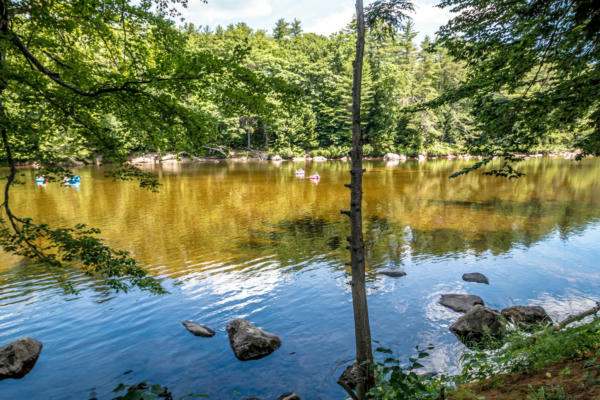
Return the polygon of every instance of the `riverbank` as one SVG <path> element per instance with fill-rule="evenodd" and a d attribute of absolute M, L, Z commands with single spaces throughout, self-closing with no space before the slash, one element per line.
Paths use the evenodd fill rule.
<path fill-rule="evenodd" d="M 377 380 L 374 399 L 396 398 L 400 392 L 403 398 L 412 399 L 434 398 L 440 400 L 587 400 L 600 398 L 600 317 L 594 317 L 586 322 L 580 321 L 585 316 L 595 315 L 598 311 L 598 306 L 578 316 L 567 318 L 563 323 L 548 326 L 535 332 L 514 330 L 506 337 L 499 348 L 497 340 L 483 341 L 479 347 L 465 351 L 461 358 L 461 372 L 454 376 L 437 375 L 417 375 L 413 369 L 414 365 L 419 366 L 422 358 L 427 357 L 429 353 L 420 351 L 418 356 L 410 359 L 412 364 L 399 375 L 386 373 L 384 369 L 385 363 L 379 363 L 376 372 Z"/>
<path fill-rule="evenodd" d="M 133 165 L 176 164 L 199 163 L 227 161 L 238 162 L 263 162 L 268 161 L 276 163 L 283 162 L 315 162 L 336 161 L 349 162 L 350 158 L 346 156 L 336 157 L 327 157 L 320 155 L 313 156 L 308 153 L 301 157 L 283 157 L 277 153 L 262 151 L 233 151 L 225 156 L 195 156 L 185 152 L 177 153 L 168 152 L 164 154 L 153 152 L 131 155 L 126 161 Z M 421 162 L 440 159 L 451 160 L 482 160 L 487 157 L 483 155 L 461 154 L 448 154 L 444 155 L 422 154 L 411 155 L 390 153 L 380 156 L 364 156 L 364 160 L 383 160 L 392 164 L 412 160 Z M 514 154 L 513 158 L 524 160 L 547 157 L 574 160 L 581 154 L 581 150 L 570 150 L 566 151 L 555 151 L 526 154 Z M 103 165 L 114 163 L 99 153 L 92 157 L 84 159 L 71 158 L 59 163 L 60 166 L 69 168 L 90 165 Z M 20 167 L 40 167 L 37 162 L 21 161 L 16 164 Z"/>
<path fill-rule="evenodd" d="M 527 371 L 502 375 L 479 382 L 461 386 L 447 398 L 451 400 L 520 400 L 524 399 L 539 400 L 564 400 L 568 399 L 587 400 L 600 398 L 600 389 L 598 373 L 600 369 L 600 363 L 597 352 L 590 352 L 584 355 L 576 355 L 551 364 L 537 371 Z"/>

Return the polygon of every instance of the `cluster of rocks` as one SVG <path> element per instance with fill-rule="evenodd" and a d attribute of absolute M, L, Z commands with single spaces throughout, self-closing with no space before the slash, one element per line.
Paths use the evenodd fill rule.
<path fill-rule="evenodd" d="M 318 156 L 312 157 L 309 155 L 307 155 L 303 157 L 293 157 L 292 160 L 298 162 L 303 161 L 324 162 L 328 161 L 327 157 L 322 156 Z M 279 156 L 281 155 L 276 154 L 269 159 L 274 162 L 279 162 L 283 161 L 283 157 Z M 342 157 L 342 161 L 348 160 L 347 159 L 347 157 Z"/>
<path fill-rule="evenodd" d="M 501 339 L 505 335 L 508 322 L 522 329 L 528 329 L 543 324 L 549 324 L 553 322 L 541 306 L 513 306 L 499 311 L 486 307 L 483 300 L 479 296 L 464 294 L 443 294 L 440 299 L 440 304 L 458 312 L 465 313 L 455 323 L 450 326 L 450 330 L 466 345 L 471 345 L 479 342 L 485 338 Z M 465 281 L 489 284 L 489 280 L 481 273 L 470 273 L 462 275 Z"/>
<path fill-rule="evenodd" d="M 230 345 L 236 357 L 242 361 L 256 360 L 267 356 L 277 350 L 281 345 L 281 339 L 276 335 L 262 330 L 252 323 L 244 319 L 235 319 L 226 326 L 226 330 L 228 334 Z M 214 337 L 215 331 L 208 327 L 187 320 L 182 322 L 184 326 L 188 331 L 196 336 L 207 337 Z M 286 393 L 277 398 L 277 400 L 300 400 L 300 397 L 294 393 Z M 254 397 L 252 398 L 246 398 L 243 400 L 261 400 Z"/>
<path fill-rule="evenodd" d="M 281 339 L 276 335 L 265 331 L 259 328 L 249 321 L 242 319 L 236 319 L 228 324 L 226 327 L 230 343 L 236 357 L 241 361 L 256 360 L 267 356 L 276 350 L 281 346 Z M 216 332 L 210 328 L 193 322 L 188 320 L 181 322 L 187 330 L 196 336 L 207 337 L 213 337 Z"/>

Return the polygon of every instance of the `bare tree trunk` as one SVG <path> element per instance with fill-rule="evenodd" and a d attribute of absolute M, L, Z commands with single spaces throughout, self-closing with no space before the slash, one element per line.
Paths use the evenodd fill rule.
<path fill-rule="evenodd" d="M 374 383 L 373 373 L 370 368 L 373 360 L 365 281 L 365 256 L 362 226 L 362 178 L 363 174 L 362 161 L 363 152 L 362 145 L 361 118 L 360 114 L 361 104 L 361 93 L 365 32 L 363 4 L 363 0 L 356 0 L 357 28 L 356 56 L 353 66 L 353 74 L 352 137 L 353 147 L 351 153 L 351 185 L 345 185 L 351 189 L 350 210 L 342 210 L 342 213 L 348 215 L 351 221 L 351 236 L 349 237 L 350 245 L 352 277 L 352 292 L 355 327 L 356 351 L 356 359 L 359 367 L 360 375 L 357 380 L 357 396 L 360 400 L 364 400 L 367 393 Z"/>

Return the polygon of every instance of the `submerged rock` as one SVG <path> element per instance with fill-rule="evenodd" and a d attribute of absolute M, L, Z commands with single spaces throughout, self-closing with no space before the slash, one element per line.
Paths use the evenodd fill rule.
<path fill-rule="evenodd" d="M 21 378 L 31 371 L 37 360 L 42 349 L 42 343 L 32 338 L 21 338 L 1 348 L 0 349 L 0 380 L 10 378 Z"/>
<path fill-rule="evenodd" d="M 281 339 L 276 335 L 264 331 L 247 320 L 238 319 L 229 323 L 226 328 L 229 336 L 230 344 L 237 358 L 242 361 L 253 360 L 262 358 L 270 354 L 276 350 L 281 346 Z"/>
<path fill-rule="evenodd" d="M 471 282 L 481 283 L 485 284 L 489 284 L 489 282 L 488 278 L 484 275 L 480 273 L 465 273 L 467 274 L 463 274 L 462 278 L 464 281 Z"/>
<path fill-rule="evenodd" d="M 205 326 L 194 323 L 188 320 L 186 320 L 182 322 L 183 326 L 190 332 L 196 336 L 207 337 L 212 337 L 217 333 L 213 330 Z"/>
<path fill-rule="evenodd" d="M 388 269 L 384 270 L 378 271 L 378 274 L 385 275 L 391 277 L 402 277 L 406 275 L 406 272 L 402 270 L 391 270 Z"/>
<path fill-rule="evenodd" d="M 463 294 L 443 294 L 439 303 L 455 311 L 460 312 L 466 313 L 473 307 L 476 305 L 484 305 L 483 300 L 479 296 Z"/>
<path fill-rule="evenodd" d="M 544 324 L 548 324 L 553 323 L 551 319 L 543 308 L 539 306 L 514 306 L 502 310 L 501 315 L 508 320 L 522 327 L 529 327 L 533 325 Z"/>
<path fill-rule="evenodd" d="M 501 338 L 504 332 L 504 321 L 501 314 L 497 311 L 480 305 L 474 305 L 465 315 L 461 317 L 450 327 L 450 331 L 454 333 L 458 338 L 466 344 L 473 341 L 477 341 L 486 337 Z"/>
<path fill-rule="evenodd" d="M 286 393 L 277 398 L 277 400 L 301 400 L 301 399 L 297 394 L 293 393 Z"/>

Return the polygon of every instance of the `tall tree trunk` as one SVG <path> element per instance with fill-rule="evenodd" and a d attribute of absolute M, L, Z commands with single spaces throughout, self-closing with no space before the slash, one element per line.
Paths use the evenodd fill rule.
<path fill-rule="evenodd" d="M 342 210 L 342 212 L 350 217 L 351 227 L 350 245 L 352 278 L 352 293 L 355 327 L 356 351 L 356 359 L 359 367 L 360 375 L 357 384 L 357 397 L 361 400 L 365 399 L 367 393 L 374 383 L 373 373 L 370 368 L 373 360 L 365 281 L 365 256 L 362 226 L 362 180 L 363 172 L 362 161 L 363 151 L 361 125 L 361 91 L 365 36 L 365 30 L 363 4 L 363 0 L 356 0 L 357 30 L 356 57 L 353 64 L 352 119 L 352 139 L 353 147 L 351 153 L 351 184 L 346 186 L 350 188 L 351 192 L 350 210 Z"/>

